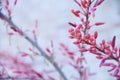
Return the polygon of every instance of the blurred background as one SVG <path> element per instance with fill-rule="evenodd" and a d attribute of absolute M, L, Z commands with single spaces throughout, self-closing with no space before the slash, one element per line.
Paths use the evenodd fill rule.
<path fill-rule="evenodd" d="M 68 30 L 70 27 L 68 24 L 68 22 L 73 21 L 73 22 L 77 20 L 76 19 L 73 14 L 71 14 L 70 10 L 78 8 L 76 4 L 75 4 L 73 0 L 18 0 L 17 5 L 14 7 L 11 3 L 12 15 L 12 19 L 15 23 L 16 25 L 20 26 L 21 29 L 26 32 L 30 35 L 32 35 L 31 32 L 35 27 L 36 22 L 37 20 L 38 25 L 37 34 L 38 44 L 44 49 L 50 45 L 50 41 L 52 40 L 54 44 L 55 47 L 57 48 L 60 42 L 61 43 L 62 42 L 66 44 L 72 49 L 76 48 L 72 45 L 72 41 L 68 38 L 69 35 Z M 114 35 L 118 36 L 117 37 L 117 44 L 119 47 L 120 43 L 120 8 L 119 3 L 120 5 L 120 0 L 105 0 L 101 6 L 97 9 L 96 15 L 93 21 L 104 21 L 106 24 L 100 27 L 93 29 L 93 31 L 96 30 L 99 32 L 99 37 L 98 42 L 102 40 L 103 38 L 107 40 L 111 40 Z M 10 37 L 9 37 L 6 32 L 7 30 L 6 28 L 7 26 L 4 21 L 3 23 L 0 23 L 0 51 L 4 51 L 9 50 L 7 51 L 15 52 L 19 50 L 22 51 L 26 50 L 30 46 L 31 46 L 28 42 L 16 34 L 14 36 Z M 114 78 L 110 77 L 110 76 L 107 72 L 108 68 L 99 68 L 98 64 L 99 66 L 100 61 L 96 60 L 95 57 L 95 56 L 87 54 L 86 57 L 87 57 L 88 65 L 89 65 L 92 72 L 96 72 L 97 74 L 90 80 L 115 80 Z M 66 74 L 69 76 L 75 72 L 70 68 L 70 67 L 66 65 L 64 68 Z M 10 0 L 12 4 L 13 1 L 14 0 Z M 36 59 L 36 61 L 38 60 L 39 62 L 39 59 Z M 68 79 L 71 80 L 73 79 Z"/>

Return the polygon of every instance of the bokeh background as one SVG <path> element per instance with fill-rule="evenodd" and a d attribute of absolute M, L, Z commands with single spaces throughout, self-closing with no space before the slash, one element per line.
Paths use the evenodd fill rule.
<path fill-rule="evenodd" d="M 68 38 L 69 35 L 68 30 L 70 27 L 68 24 L 69 21 L 77 21 L 75 17 L 70 12 L 71 9 L 77 9 L 78 7 L 74 2 L 73 0 L 18 0 L 17 5 L 14 7 L 12 3 L 15 0 L 10 0 L 11 2 L 10 7 L 12 11 L 12 19 L 15 23 L 17 25 L 24 31 L 27 33 L 32 37 L 31 31 L 35 28 L 35 22 L 38 21 L 37 37 L 38 44 L 44 49 L 50 45 L 50 41 L 52 40 L 54 44 L 54 48 L 55 46 L 57 48 L 61 42 L 62 42 L 68 45 L 71 49 L 75 49 L 76 47 L 72 45 L 72 41 Z M 93 29 L 91 32 L 95 30 L 97 30 L 99 33 L 99 37 L 98 42 L 102 40 L 103 38 L 107 40 L 111 40 L 114 35 L 118 36 L 117 37 L 117 44 L 119 47 L 120 43 L 120 8 L 119 3 L 120 5 L 120 0 L 105 0 L 102 5 L 98 7 L 95 18 L 94 17 L 93 22 L 98 21 L 104 21 L 106 24 L 100 27 Z M 0 21 L 0 51 L 5 51 L 14 52 L 12 53 L 19 51 L 27 51 L 28 47 L 31 46 L 28 42 L 21 37 L 16 34 L 14 36 L 10 37 L 8 36 L 6 32 L 11 30 L 7 29 L 7 25 L 4 21 Z M 99 68 L 99 63 L 101 62 L 97 60 L 96 61 L 95 56 L 87 54 L 86 53 L 86 57 L 88 62 L 88 66 L 90 66 L 91 71 L 98 73 L 90 80 L 116 80 L 110 76 L 107 72 L 107 69 L 109 68 Z M 65 73 L 65 74 L 69 76 L 75 73 L 75 72 L 72 68 L 67 65 L 64 67 Z M 37 64 L 39 63 L 40 59 L 36 59 L 38 62 L 34 63 Z M 61 61 L 62 63 L 62 59 L 60 59 Z M 72 80 L 74 79 L 70 79 L 68 80 Z M 58 57 L 60 56 L 58 55 L 57 55 Z"/>

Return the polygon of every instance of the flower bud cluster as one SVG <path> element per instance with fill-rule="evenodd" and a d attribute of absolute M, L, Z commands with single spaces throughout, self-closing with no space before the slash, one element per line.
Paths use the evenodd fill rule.
<path fill-rule="evenodd" d="M 90 31 L 93 26 L 98 27 L 96 26 L 100 26 L 106 23 L 102 22 L 97 22 L 93 24 L 95 25 L 91 25 L 91 23 L 90 16 L 95 17 L 95 12 L 97 9 L 97 7 L 105 0 L 83 0 L 77 1 L 79 0 L 74 0 L 76 4 L 80 7 L 80 10 L 73 10 L 73 8 L 71 12 L 76 16 L 76 17 L 80 19 L 80 24 L 78 24 L 70 22 L 68 23 L 72 26 L 69 30 L 70 35 L 70 39 L 74 39 L 75 41 L 72 43 L 78 46 L 79 51 L 83 53 L 84 52 L 89 52 L 93 54 L 95 54 L 97 59 L 101 60 L 100 67 L 103 66 L 107 66 L 112 68 L 107 72 L 111 72 L 112 76 L 116 77 L 117 80 L 120 80 L 120 48 L 116 47 L 116 37 L 115 35 L 111 41 L 107 41 L 103 39 L 99 44 L 97 41 L 97 39 L 99 36 L 97 31 L 94 31 L 92 34 Z"/>

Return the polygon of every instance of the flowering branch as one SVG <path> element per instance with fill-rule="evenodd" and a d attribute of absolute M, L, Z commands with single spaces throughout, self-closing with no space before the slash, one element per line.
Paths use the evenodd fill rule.
<path fill-rule="evenodd" d="M 26 34 L 17 26 L 13 23 L 13 21 L 8 18 L 1 12 L 0 13 L 0 18 L 9 24 L 11 29 L 16 32 L 22 36 L 27 40 L 29 41 L 27 42 L 29 42 L 35 47 L 37 48 L 35 49 L 39 49 L 38 50 L 44 58 L 46 58 L 54 67 L 59 73 L 63 79 L 63 80 L 67 80 L 67 78 L 66 77 L 58 66 L 58 65 L 54 63 L 50 57 L 44 52 L 38 44 L 34 41 Z"/>
<path fill-rule="evenodd" d="M 73 43 L 77 46 L 78 46 L 79 51 L 83 53 L 83 52 L 87 52 L 87 51 L 96 55 L 96 58 L 101 60 L 100 67 L 102 66 L 106 66 L 111 67 L 113 68 L 107 71 L 110 72 L 112 72 L 112 76 L 116 77 L 118 79 L 116 80 L 120 80 L 120 74 L 119 76 L 120 72 L 120 48 L 116 47 L 116 36 L 113 37 L 112 41 L 106 41 L 103 39 L 101 43 L 97 43 L 96 41 L 98 37 L 98 33 L 96 30 L 93 34 L 91 33 L 90 32 L 91 28 L 97 26 L 103 25 L 105 23 L 103 22 L 97 22 L 91 25 L 91 21 L 88 19 L 91 17 L 95 17 L 95 13 L 96 9 L 104 0 L 83 0 L 77 1 L 79 0 L 74 0 L 80 8 L 82 10 L 73 10 L 71 11 L 76 17 L 80 19 L 80 23 L 78 24 L 70 22 L 68 23 L 73 27 L 69 29 L 70 36 L 68 36 L 72 39 L 76 39 L 75 40 Z M 113 62 L 109 63 L 111 62 L 108 63 L 107 61 L 109 61 L 112 60 L 116 62 L 116 64 L 112 63 Z"/>
<path fill-rule="evenodd" d="M 69 47 L 62 43 L 60 44 L 60 51 L 62 51 L 62 53 L 64 56 L 68 57 L 68 64 L 71 65 L 72 67 L 75 68 L 79 74 L 79 78 L 77 80 L 89 80 L 89 79 L 91 76 L 95 75 L 95 73 L 92 73 L 89 71 L 89 68 L 88 68 L 89 67 L 84 65 L 84 62 L 86 64 L 86 57 L 83 55 L 83 53 L 80 53 L 80 55 L 79 54 L 76 54 L 76 51 L 72 51 L 68 48 Z M 78 51 L 77 52 L 78 52 Z"/>

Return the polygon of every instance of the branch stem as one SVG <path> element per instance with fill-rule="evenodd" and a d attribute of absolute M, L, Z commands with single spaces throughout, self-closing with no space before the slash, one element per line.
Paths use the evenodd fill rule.
<path fill-rule="evenodd" d="M 59 68 L 57 64 L 54 63 L 56 62 L 53 62 L 49 56 L 45 53 L 37 43 L 33 40 L 25 33 L 15 24 L 14 23 L 13 21 L 6 17 L 8 16 L 4 15 L 1 11 L 0 13 L 0 18 L 9 24 L 12 29 L 14 29 L 12 28 L 19 30 L 17 31 L 21 32 L 21 36 L 22 36 L 30 43 L 41 53 L 41 55 L 51 63 L 61 76 L 63 79 L 63 80 L 67 80 L 66 76 L 64 74 L 60 68 Z"/>

